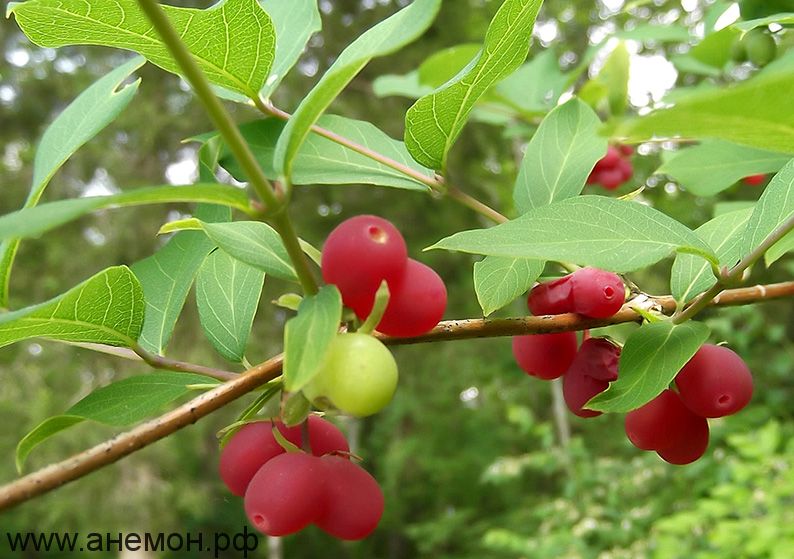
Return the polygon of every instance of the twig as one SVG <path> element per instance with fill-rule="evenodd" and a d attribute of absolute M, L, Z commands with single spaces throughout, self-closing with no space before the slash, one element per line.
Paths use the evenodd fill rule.
<path fill-rule="evenodd" d="M 34 497 L 43 494 L 110 464 L 183 428 L 280 375 L 283 356 L 278 355 L 212 390 L 161 416 L 65 460 L 23 477 L 0 488 L 0 512 Z M 576 330 L 581 330 L 614 324 L 639 321 L 641 317 L 627 306 L 610 319 L 588 319 L 572 314 L 552 316 L 503 319 L 479 319 L 444 321 L 427 334 L 416 338 L 383 338 L 386 344 L 395 345 Z M 750 304 L 794 295 L 794 281 L 782 283 L 727 290 L 714 299 L 711 304 L 721 306 Z M 653 304 L 666 313 L 673 313 L 676 304 L 674 298 L 668 296 L 649 299 L 648 303 Z"/>
<path fill-rule="evenodd" d="M 231 372 L 201 365 L 176 360 L 151 353 L 139 346 L 133 347 L 133 352 L 149 365 L 154 368 L 164 370 L 168 370 L 176 372 L 189 372 L 208 376 L 223 381 L 228 381 L 239 377 L 238 373 Z"/>

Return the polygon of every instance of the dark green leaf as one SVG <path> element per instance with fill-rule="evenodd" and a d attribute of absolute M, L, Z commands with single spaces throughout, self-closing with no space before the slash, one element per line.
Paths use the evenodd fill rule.
<path fill-rule="evenodd" d="M 481 261 L 474 264 L 474 281 L 477 298 L 485 316 L 507 305 L 530 288 L 541 274 L 544 267 L 544 262 L 539 260 L 507 258 L 491 256 L 487 256 Z"/>
<path fill-rule="evenodd" d="M 742 255 L 750 254 L 754 250 L 776 229 L 794 214 L 794 162 L 794 158 L 773 178 L 760 198 L 750 219 L 741 246 Z M 765 264 L 769 265 L 794 248 L 794 234 L 789 233 L 765 253 Z"/>

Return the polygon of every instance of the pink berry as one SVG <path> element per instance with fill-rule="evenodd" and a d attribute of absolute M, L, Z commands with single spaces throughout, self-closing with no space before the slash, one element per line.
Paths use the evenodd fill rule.
<path fill-rule="evenodd" d="M 238 430 L 221 451 L 219 469 L 221 478 L 232 493 L 239 496 L 243 496 L 249 483 L 258 470 L 267 462 L 285 451 L 275 438 L 272 431 L 273 423 L 268 421 L 247 424 Z M 333 452 L 349 452 L 349 446 L 343 434 L 334 424 L 316 416 L 308 416 L 309 441 L 314 455 L 319 456 Z M 301 426 L 288 428 L 278 421 L 275 425 L 284 437 L 296 446 L 301 446 Z"/>
<path fill-rule="evenodd" d="M 676 446 L 680 438 L 686 435 L 687 426 L 692 424 L 692 413 L 683 403 L 679 395 L 669 389 L 665 389 L 659 396 L 639 408 L 628 413 L 625 418 L 625 430 L 629 439 L 634 446 L 643 450 L 656 450 Z"/>
<path fill-rule="evenodd" d="M 703 417 L 714 418 L 735 414 L 747 405 L 752 398 L 753 388 L 752 375 L 744 361 L 734 352 L 726 347 L 707 344 L 702 346 L 677 375 L 675 381 L 684 403 L 695 413 Z"/>
<path fill-rule="evenodd" d="M 572 310 L 577 313 L 593 318 L 606 318 L 612 316 L 619 311 L 625 301 L 625 286 L 621 278 L 616 274 L 595 268 L 587 267 L 570 274 Z"/>
<path fill-rule="evenodd" d="M 384 510 L 384 497 L 376 480 L 365 470 L 355 463 L 335 456 L 326 456 L 321 459 L 325 469 L 326 491 L 326 508 L 324 514 L 315 521 L 318 526 L 331 535 L 344 540 L 359 540 L 366 537 L 377 527 Z"/>
<path fill-rule="evenodd" d="M 447 300 L 447 292 L 443 281 L 433 269 L 413 259 L 409 259 L 401 275 L 387 281 L 390 292 L 390 298 L 385 313 L 375 329 L 384 334 L 399 337 L 412 337 L 426 333 L 438 324 L 445 312 Z M 363 321 L 372 310 L 372 301 L 367 305 L 360 305 L 352 307 Z"/>
<path fill-rule="evenodd" d="M 530 375 L 546 380 L 550 380 L 560 377 L 566 371 L 573 361 L 577 352 L 577 341 L 575 332 L 556 333 L 515 336 L 512 341 L 512 348 L 514 357 L 520 368 Z"/>
<path fill-rule="evenodd" d="M 563 377 L 563 395 L 566 403 L 571 412 L 578 416 L 586 418 L 601 415 L 601 412 L 586 409 L 582 407 L 591 399 L 608 388 L 610 382 L 618 379 L 618 366 L 621 349 L 604 338 L 589 338 L 583 342 L 573 361 Z"/>
<path fill-rule="evenodd" d="M 621 172 L 621 178 L 623 183 L 629 181 L 633 176 L 634 171 L 632 163 L 629 160 L 621 159 L 616 168 Z"/>
<path fill-rule="evenodd" d="M 618 148 L 620 152 L 624 157 L 629 157 L 634 154 L 634 149 L 632 146 L 628 145 L 622 145 Z"/>
<path fill-rule="evenodd" d="M 344 221 L 331 232 L 323 247 L 321 266 L 324 281 L 337 286 L 346 305 L 351 307 L 372 305 L 375 293 L 382 281 L 396 278 L 401 275 L 407 263 L 407 249 L 402 235 L 389 221 L 372 215 L 360 215 Z"/>
<path fill-rule="evenodd" d="M 326 492 L 327 478 L 325 465 L 320 458 L 300 452 L 278 455 L 262 466 L 253 477 L 245 493 L 244 507 L 246 514 L 253 525 L 261 532 L 270 536 L 282 536 L 294 533 L 319 520 L 326 512 L 327 496 Z"/>
<path fill-rule="evenodd" d="M 606 190 L 614 190 L 620 187 L 625 181 L 623 172 L 620 167 L 617 166 L 613 168 L 602 170 L 599 176 L 599 182 Z"/>
<path fill-rule="evenodd" d="M 531 290 L 528 299 L 528 307 L 532 314 L 536 316 L 561 314 L 571 312 L 573 312 L 573 306 L 571 298 L 571 290 L 570 275 L 549 282 L 545 282 L 537 285 Z"/>
<path fill-rule="evenodd" d="M 758 186 L 764 183 L 767 178 L 767 174 L 757 174 L 755 175 L 748 176 L 743 179 L 744 183 L 751 186 Z"/>
<path fill-rule="evenodd" d="M 601 171 L 614 168 L 618 163 L 621 159 L 621 155 L 619 150 L 613 146 L 609 146 L 606 155 L 600 160 L 595 164 L 594 169 Z"/>

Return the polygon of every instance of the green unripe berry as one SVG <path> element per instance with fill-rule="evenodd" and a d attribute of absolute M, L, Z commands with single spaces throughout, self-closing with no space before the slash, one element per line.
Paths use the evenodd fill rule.
<path fill-rule="evenodd" d="M 731 58 L 734 62 L 738 64 L 743 63 L 748 61 L 748 56 L 747 51 L 743 42 L 741 38 L 736 38 L 733 42 L 731 46 Z"/>
<path fill-rule="evenodd" d="M 745 34 L 741 41 L 747 55 L 748 60 L 756 66 L 761 67 L 765 66 L 773 60 L 774 60 L 777 54 L 777 46 L 774 38 L 768 33 L 760 29 L 754 29 Z"/>
<path fill-rule="evenodd" d="M 382 342 L 369 335 L 354 333 L 345 333 L 337 336 L 332 343 L 321 369 L 308 385 L 303 390 L 305 396 L 320 408 L 331 406 L 351 415 L 361 417 L 371 415 L 383 409 L 391 400 L 396 388 L 398 377 L 397 365 L 391 353 Z"/>

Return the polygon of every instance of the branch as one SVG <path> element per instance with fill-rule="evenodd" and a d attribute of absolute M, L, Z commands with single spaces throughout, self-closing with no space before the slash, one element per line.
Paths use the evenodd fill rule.
<path fill-rule="evenodd" d="M 181 361 L 150 353 L 140 346 L 136 346 L 131 350 L 147 364 L 156 369 L 167 370 L 177 372 L 189 372 L 208 376 L 225 382 L 237 378 L 239 374 L 223 370 L 205 366 Z"/>
<path fill-rule="evenodd" d="M 220 386 L 197 397 L 158 418 L 148 421 L 129 431 L 60 462 L 23 477 L 0 488 L 0 512 L 72 481 L 110 464 L 189 425 L 275 378 L 280 374 L 284 355 L 278 355 L 263 363 L 252 368 Z M 493 337 L 581 330 L 641 320 L 641 316 L 625 305 L 616 315 L 607 319 L 589 319 L 573 314 L 549 316 L 499 319 L 476 319 L 444 321 L 427 334 L 413 338 L 393 338 L 381 337 L 386 345 L 398 345 Z M 794 295 L 794 281 L 782 283 L 727 290 L 715 297 L 711 303 L 716 306 L 726 306 L 750 304 Z M 659 309 L 668 314 L 674 311 L 676 304 L 672 296 L 660 297 L 649 297 L 639 303 Z M 637 298 L 629 304 L 638 305 Z"/>
<path fill-rule="evenodd" d="M 473 197 L 463 192 L 455 186 L 448 186 L 442 177 L 438 176 L 430 177 L 408 166 L 332 131 L 314 124 L 311 129 L 314 133 L 395 170 L 427 186 L 435 192 L 448 194 L 453 200 L 498 223 L 509 221 L 506 217 L 494 209 Z M 291 118 L 291 114 L 276 107 L 269 102 L 265 102 L 258 98 L 253 99 L 258 110 L 263 113 L 286 121 Z"/>
<path fill-rule="evenodd" d="M 318 290 L 317 283 L 308 265 L 307 259 L 300 247 L 298 238 L 288 214 L 285 210 L 286 202 L 279 198 L 257 161 L 231 116 L 212 90 L 209 82 L 160 6 L 153 0 L 138 0 L 139 4 L 176 61 L 185 77 L 202 103 L 235 157 L 239 162 L 252 186 L 266 206 L 265 211 L 272 216 L 272 223 L 279 234 L 294 266 L 298 278 L 305 293 L 314 295 Z"/>

